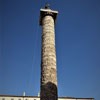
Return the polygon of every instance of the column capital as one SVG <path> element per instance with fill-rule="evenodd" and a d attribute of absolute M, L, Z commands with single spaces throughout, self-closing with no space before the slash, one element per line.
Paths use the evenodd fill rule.
<path fill-rule="evenodd" d="M 40 9 L 40 20 L 39 24 L 42 25 L 42 21 L 44 17 L 48 15 L 53 17 L 54 21 L 55 22 L 58 12 L 59 11 L 55 11 L 50 9 Z"/>

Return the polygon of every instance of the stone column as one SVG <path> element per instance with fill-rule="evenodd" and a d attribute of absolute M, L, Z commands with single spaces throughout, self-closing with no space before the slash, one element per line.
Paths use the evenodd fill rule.
<path fill-rule="evenodd" d="M 55 30 L 54 28 L 56 16 L 57 15 L 57 11 L 53 11 L 50 9 L 41 9 L 40 12 L 40 24 L 42 27 L 42 50 L 41 55 L 42 53 L 41 58 L 41 85 L 40 90 L 41 88 L 40 93 L 40 100 L 57 100 L 58 96 L 57 89 L 57 79 L 56 64 L 56 57 L 55 42 Z"/>

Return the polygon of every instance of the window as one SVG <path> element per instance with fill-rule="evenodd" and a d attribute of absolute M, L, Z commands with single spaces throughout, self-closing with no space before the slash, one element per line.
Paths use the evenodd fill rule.
<path fill-rule="evenodd" d="M 2 98 L 2 100 L 5 100 L 5 98 Z"/>

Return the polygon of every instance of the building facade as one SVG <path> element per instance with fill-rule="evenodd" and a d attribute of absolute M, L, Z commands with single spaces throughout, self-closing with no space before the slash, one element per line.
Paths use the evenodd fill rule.
<path fill-rule="evenodd" d="M 6 95 L 0 95 L 0 100 L 40 100 L 40 97 L 38 96 L 20 96 Z M 58 97 L 58 100 L 94 100 L 94 98 L 81 98 L 67 97 Z"/>

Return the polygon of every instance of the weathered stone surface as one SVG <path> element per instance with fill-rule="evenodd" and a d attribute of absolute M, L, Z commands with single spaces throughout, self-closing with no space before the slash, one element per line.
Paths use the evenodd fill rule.
<path fill-rule="evenodd" d="M 57 85 L 56 72 L 54 74 L 51 70 L 50 72 L 51 68 L 52 68 L 56 70 L 56 59 L 55 44 L 55 36 L 54 32 L 55 34 L 54 29 L 54 21 L 52 17 L 53 16 L 46 16 L 43 18 L 42 25 L 42 65 L 41 63 L 42 67 L 41 65 L 42 69 L 42 75 L 40 76 L 44 75 L 46 76 L 42 78 L 45 78 L 46 82 L 50 82 L 52 79 L 52 82 L 56 85 Z M 47 79 L 46 75 L 47 77 L 47 74 L 49 78 Z M 51 77 L 51 72 L 52 74 L 53 77 Z M 46 67 L 48 68 L 43 68 Z M 56 82 L 55 80 L 56 78 Z"/>
<path fill-rule="evenodd" d="M 55 42 L 55 34 L 54 21 L 53 17 L 49 15 L 45 15 L 42 20 L 42 25 L 41 23 L 42 27 L 42 53 L 40 54 L 42 54 L 41 58 L 42 56 L 41 63 L 41 88 L 40 99 L 43 100 L 57 100 L 58 96 L 57 91 L 57 79 L 56 64 L 56 57 Z"/>

